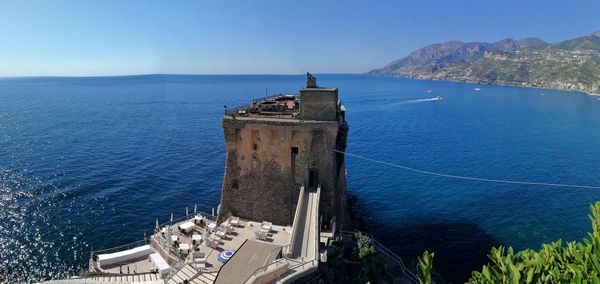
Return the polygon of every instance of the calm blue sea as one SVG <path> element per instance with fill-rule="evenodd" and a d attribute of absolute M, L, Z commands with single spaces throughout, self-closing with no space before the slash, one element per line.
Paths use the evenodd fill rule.
<path fill-rule="evenodd" d="M 246 103 L 267 93 L 294 93 L 304 85 L 304 76 L 148 76 L 81 78 L 0 78 L 0 276 L 13 283 L 60 277 L 77 272 L 86 267 L 90 251 L 136 241 L 152 231 L 156 219 L 167 221 L 171 213 L 183 215 L 187 206 L 209 211 L 218 205 L 224 166 L 225 151 L 220 123 L 223 107 Z M 350 125 L 348 152 L 411 167 L 450 174 L 557 183 L 600 185 L 600 100 L 583 94 L 547 90 L 350 75 L 318 75 L 319 85 L 339 87 Z M 348 157 L 349 191 L 358 197 L 358 211 L 367 222 L 366 229 L 413 265 L 415 257 L 426 249 L 436 252 L 435 267 L 448 280 L 460 282 L 486 262 L 486 254 L 493 245 L 509 245 L 519 248 L 537 248 L 541 243 L 556 240 L 580 240 L 590 227 L 587 215 L 589 203 L 600 199 L 600 190 L 495 184 L 428 176 Z M 419 101 L 434 96 L 443 96 L 443 101 Z"/>

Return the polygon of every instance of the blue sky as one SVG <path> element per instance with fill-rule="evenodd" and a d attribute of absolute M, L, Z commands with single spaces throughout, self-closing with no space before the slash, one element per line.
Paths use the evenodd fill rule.
<path fill-rule="evenodd" d="M 323 73 L 362 73 L 404 56 L 413 50 L 428 44 L 450 40 L 473 41 L 493 41 L 508 37 L 518 38 L 534 36 L 553 42 L 589 34 L 600 29 L 600 1 L 555 1 L 520 0 L 516 1 L 420 1 L 315 1 L 311 0 L 291 1 L 150 1 L 63 1 L 59 0 L 21 1 L 0 1 L 0 76 L 24 76 L 53 75 L 76 76 L 163 73 L 222 74 L 281 74 L 310 72 Z"/>

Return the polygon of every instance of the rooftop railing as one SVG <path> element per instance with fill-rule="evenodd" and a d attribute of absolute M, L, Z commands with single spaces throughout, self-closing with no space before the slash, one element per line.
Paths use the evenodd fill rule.
<path fill-rule="evenodd" d="M 254 106 L 258 103 L 270 100 L 274 100 L 281 97 L 285 96 L 287 95 L 281 94 L 277 94 L 275 95 L 271 95 L 256 99 L 254 99 L 251 103 L 234 107 L 232 108 L 226 108 L 225 113 L 225 115 L 228 115 L 239 114 L 240 111 L 246 111 Z M 272 111 L 275 113 L 279 113 L 283 114 L 292 113 L 289 111 Z"/>

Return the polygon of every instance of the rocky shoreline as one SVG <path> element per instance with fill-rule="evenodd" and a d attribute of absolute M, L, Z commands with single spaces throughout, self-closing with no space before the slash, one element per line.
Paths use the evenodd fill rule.
<path fill-rule="evenodd" d="M 453 41 L 429 45 L 413 52 L 405 57 L 390 63 L 383 67 L 369 71 L 365 74 L 432 80 L 438 80 L 551 89 L 584 93 L 595 96 L 600 95 L 600 31 L 589 35 L 556 43 L 549 43 L 536 38 L 527 38 L 518 40 L 506 39 L 491 43 L 485 42 L 466 42 Z"/>
<path fill-rule="evenodd" d="M 405 76 L 395 75 L 390 77 L 401 78 L 418 80 L 429 81 L 441 81 L 462 83 L 483 84 L 487 85 L 504 86 L 516 87 L 529 88 L 539 89 L 554 90 L 570 92 L 586 94 L 591 96 L 600 97 L 600 92 L 596 93 L 596 92 L 590 90 L 573 87 L 572 88 L 566 87 L 560 87 L 547 85 L 543 86 L 538 84 L 525 83 L 505 82 L 495 82 L 472 80 L 446 79 L 447 78 L 427 78 L 423 76 Z M 366 75 L 370 75 L 367 72 Z"/>

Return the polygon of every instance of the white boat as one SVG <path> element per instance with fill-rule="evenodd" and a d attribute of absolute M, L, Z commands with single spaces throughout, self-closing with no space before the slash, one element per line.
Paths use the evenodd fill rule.
<path fill-rule="evenodd" d="M 481 89 L 477 87 L 478 88 L 474 88 L 475 91 L 480 91 Z"/>

